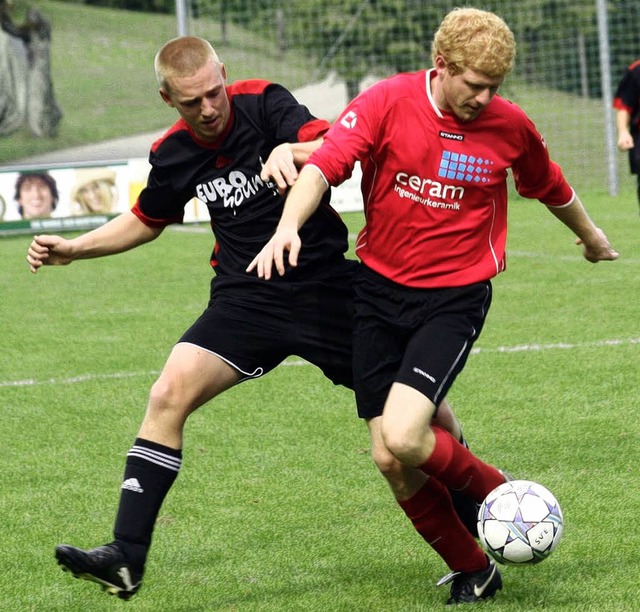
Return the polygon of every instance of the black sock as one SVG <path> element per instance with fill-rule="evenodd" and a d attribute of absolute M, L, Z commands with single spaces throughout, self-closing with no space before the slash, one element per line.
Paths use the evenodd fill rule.
<path fill-rule="evenodd" d="M 127 456 L 119 506 L 114 529 L 115 540 L 123 550 L 132 565 L 143 568 L 158 513 L 165 497 L 177 477 L 181 464 L 182 452 L 138 437 Z"/>

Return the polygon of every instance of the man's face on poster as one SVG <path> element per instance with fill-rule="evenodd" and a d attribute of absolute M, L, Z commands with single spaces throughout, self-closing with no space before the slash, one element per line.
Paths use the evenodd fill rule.
<path fill-rule="evenodd" d="M 33 177 L 27 177 L 23 182 L 20 187 L 17 201 L 21 210 L 21 214 L 24 219 L 30 219 L 50 217 L 54 207 L 54 196 L 49 185 L 40 177 L 35 176 Z"/>

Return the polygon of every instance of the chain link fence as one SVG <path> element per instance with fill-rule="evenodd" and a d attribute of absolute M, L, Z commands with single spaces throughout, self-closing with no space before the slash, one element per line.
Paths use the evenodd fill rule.
<path fill-rule="evenodd" d="M 276 66 L 280 82 L 290 88 L 317 115 L 332 120 L 362 88 L 395 72 L 416 70 L 430 66 L 430 41 L 443 16 L 460 3 L 449 0 L 194 0 L 188 5 L 179 0 L 177 14 L 181 31 L 210 39 L 224 62 L 226 52 L 233 51 L 234 63 L 226 65 L 231 79 L 273 74 Z M 548 142 L 553 157 L 562 165 L 569 179 L 580 188 L 603 188 L 614 194 L 618 191 L 617 175 L 626 160 L 617 152 L 611 98 L 623 69 L 640 55 L 640 2 L 634 1 L 573 0 L 498 0 L 474 2 L 474 6 L 499 13 L 514 31 L 518 46 L 516 66 L 501 88 L 501 94 L 524 107 Z M 260 52 L 260 62 L 243 63 L 241 53 Z"/>

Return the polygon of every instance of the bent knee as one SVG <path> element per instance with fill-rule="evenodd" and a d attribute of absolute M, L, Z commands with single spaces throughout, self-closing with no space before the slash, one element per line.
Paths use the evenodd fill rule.
<path fill-rule="evenodd" d="M 387 482 L 396 499 L 401 500 L 406 500 L 414 496 L 417 491 L 423 486 L 427 478 L 426 474 L 417 469 L 404 464 L 400 461 L 390 452 L 386 449 L 378 449 L 374 454 L 373 459 L 378 469 Z"/>
<path fill-rule="evenodd" d="M 392 453 L 386 447 L 376 447 L 373 452 L 373 460 L 380 473 L 388 480 L 392 480 L 396 478 L 401 474 L 403 467 L 402 462 Z"/>
<path fill-rule="evenodd" d="M 420 465 L 426 461 L 433 451 L 434 444 L 433 435 L 430 429 L 424 432 L 417 432 L 414 430 L 407 430 L 399 428 L 389 428 L 391 429 L 382 431 L 384 443 L 389 452 L 398 460 L 406 465 L 416 466 Z"/>
<path fill-rule="evenodd" d="M 192 400 L 178 377 L 169 376 L 162 374 L 153 384 L 150 391 L 148 407 L 150 411 L 161 412 L 185 412 L 189 410 Z"/>

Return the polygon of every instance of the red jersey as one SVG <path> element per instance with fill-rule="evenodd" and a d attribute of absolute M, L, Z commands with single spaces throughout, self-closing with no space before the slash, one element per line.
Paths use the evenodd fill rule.
<path fill-rule="evenodd" d="M 375 84 L 351 102 L 325 136 L 324 145 L 312 155 L 307 163 L 317 167 L 330 185 L 337 186 L 349 177 L 357 160 L 361 162 L 363 175 L 361 185 L 366 222 L 358 237 L 356 251 L 362 262 L 380 274 L 402 285 L 424 288 L 460 286 L 490 279 L 505 268 L 505 250 L 507 231 L 507 170 L 511 168 L 518 192 L 523 196 L 537 199 L 550 206 L 566 206 L 573 200 L 574 193 L 557 164 L 551 161 L 544 141 L 531 121 L 519 107 L 496 95 L 476 119 L 466 122 L 437 108 L 431 92 L 431 81 L 435 70 L 398 75 Z"/>

